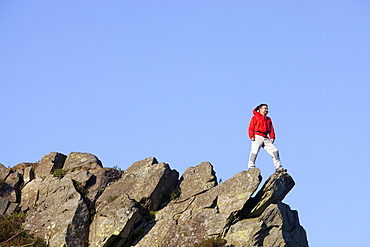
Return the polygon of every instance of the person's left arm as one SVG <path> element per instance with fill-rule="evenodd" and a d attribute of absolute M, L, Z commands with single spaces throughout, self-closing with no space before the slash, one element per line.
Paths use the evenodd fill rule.
<path fill-rule="evenodd" d="M 270 135 L 270 140 L 271 140 L 273 144 L 276 138 L 274 127 L 272 123 L 272 121 L 270 118 L 270 132 L 269 137 Z"/>

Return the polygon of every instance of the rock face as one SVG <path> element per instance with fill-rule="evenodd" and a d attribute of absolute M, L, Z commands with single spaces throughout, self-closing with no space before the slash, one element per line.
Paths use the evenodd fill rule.
<path fill-rule="evenodd" d="M 217 185 L 217 179 L 212 165 L 208 162 L 202 162 L 201 164 L 195 167 L 190 167 L 186 169 L 180 180 L 181 199 L 186 199 L 206 191 L 213 187 Z"/>
<path fill-rule="evenodd" d="M 155 224 L 139 243 L 135 246 L 193 246 L 210 236 L 220 236 L 226 233 L 228 225 L 230 224 L 230 216 L 241 210 L 246 202 L 250 199 L 252 194 L 257 188 L 260 181 L 260 174 L 258 169 L 252 169 L 246 172 L 244 171 L 239 173 L 232 178 L 217 186 L 210 188 L 202 193 L 197 193 L 193 196 L 187 198 L 181 197 L 177 200 L 175 200 L 156 214 L 156 220 Z M 205 179 L 203 184 L 197 183 L 202 189 L 209 182 Z M 192 176 L 188 176 L 185 171 L 184 178 L 188 177 L 192 180 L 199 180 Z M 199 187 L 195 187 L 195 193 Z M 186 179 L 182 181 L 187 184 Z"/>
<path fill-rule="evenodd" d="M 169 201 L 169 196 L 177 185 L 178 181 L 178 172 L 170 169 L 168 165 L 163 163 L 158 164 L 156 158 L 149 158 L 135 163 L 127 169 L 119 180 L 109 186 L 98 199 L 96 205 L 96 214 L 90 228 L 90 246 L 110 246 L 110 242 L 115 244 L 111 246 L 125 246 L 118 243 L 125 243 L 131 232 L 139 222 L 145 215 L 145 211 L 150 211 L 157 210 L 165 203 Z"/>
<path fill-rule="evenodd" d="M 233 246 L 286 246 L 307 247 L 308 245 L 305 230 L 300 226 L 297 211 L 292 211 L 289 206 L 278 201 L 277 203 L 273 203 L 268 206 L 258 218 L 249 218 L 241 220 L 231 226 L 226 236 L 227 243 Z"/>
<path fill-rule="evenodd" d="M 64 156 L 66 155 L 55 152 L 51 152 L 50 154 L 46 155 L 44 155 L 37 167 L 35 169 L 35 173 L 37 178 L 45 177 L 46 176 L 51 174 L 49 173 L 54 171 L 54 170 L 63 168 L 63 166 L 67 156 Z"/>
<path fill-rule="evenodd" d="M 86 153 L 82 153 L 72 152 L 73 153 L 69 154 L 65 161 L 63 168 L 68 169 L 77 168 L 81 168 L 85 167 L 87 169 L 95 168 L 99 168 L 103 166 L 100 160 L 95 156 L 91 154 Z"/>
<path fill-rule="evenodd" d="M 37 179 L 26 185 L 25 190 L 30 194 L 35 193 L 36 195 L 32 197 L 35 201 L 28 212 L 24 228 L 33 232 L 38 236 L 44 238 L 46 242 L 53 246 L 87 246 L 86 240 L 88 236 L 88 227 L 90 214 L 87 206 L 84 202 L 82 197 L 76 189 L 71 179 L 66 177 L 62 179 L 48 176 L 44 181 Z M 29 189 L 34 188 L 36 189 L 33 191 Z"/>
<path fill-rule="evenodd" d="M 124 247 L 128 246 L 143 247 L 163 247 L 174 246 L 191 247 L 211 238 L 223 239 L 228 246 L 308 247 L 306 233 L 298 220 L 298 213 L 282 202 L 284 198 L 294 186 L 294 180 L 287 172 L 273 173 L 258 192 L 257 190 L 262 179 L 259 169 L 255 168 L 240 172 L 221 184 L 217 184 L 217 177 L 212 165 L 208 162 L 203 162 L 195 167 L 188 167 L 179 180 L 179 173 L 171 169 L 168 164 L 160 163 L 154 158 L 149 158 L 136 162 L 124 171 L 111 168 L 104 168 L 101 161 L 95 155 L 84 153 L 72 153 L 67 156 L 56 152 L 44 156 L 39 164 L 23 163 L 10 169 L 0 165 L 0 215 L 8 215 L 15 211 L 22 211 L 26 213 L 25 229 L 42 238 L 51 246 L 85 246 Z"/>

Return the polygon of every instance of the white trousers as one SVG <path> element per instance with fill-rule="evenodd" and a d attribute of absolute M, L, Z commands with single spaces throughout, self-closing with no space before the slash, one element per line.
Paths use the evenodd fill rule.
<path fill-rule="evenodd" d="M 282 168 L 279 156 L 279 152 L 275 145 L 273 144 L 269 138 L 266 138 L 256 134 L 255 137 L 255 141 L 252 141 L 250 156 L 248 164 L 248 168 L 252 168 L 255 167 L 255 161 L 257 157 L 259 151 L 261 147 L 265 149 L 267 153 L 271 156 L 273 160 L 274 165 L 275 169 Z"/>

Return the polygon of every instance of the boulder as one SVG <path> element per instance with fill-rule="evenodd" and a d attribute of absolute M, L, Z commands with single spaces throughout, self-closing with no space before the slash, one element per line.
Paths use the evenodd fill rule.
<path fill-rule="evenodd" d="M 181 201 L 195 195 L 202 193 L 212 188 L 217 185 L 217 179 L 212 165 L 208 162 L 202 162 L 201 164 L 195 167 L 190 167 L 186 169 L 180 180 L 180 189 L 181 193 L 180 195 Z"/>
<path fill-rule="evenodd" d="M 156 214 L 156 220 L 155 224 L 142 239 L 138 240 L 137 247 L 144 246 L 192 246 L 211 236 L 222 236 L 229 226 L 230 220 L 235 213 L 242 209 L 245 204 L 251 197 L 257 188 L 261 180 L 260 170 L 256 168 L 247 171 L 243 171 L 221 184 L 202 193 L 194 195 L 186 200 L 180 200 L 181 198 L 173 201 Z M 208 177 L 215 172 L 212 171 L 204 177 Z M 195 186 L 194 191 L 199 190 Z M 191 175 L 187 178 L 191 179 Z M 184 181 L 186 180 L 186 175 Z"/>
<path fill-rule="evenodd" d="M 43 179 L 41 178 L 36 178 L 28 183 L 22 188 L 21 193 L 21 199 L 20 206 L 22 211 L 26 211 L 30 208 L 36 207 L 36 203 L 39 197 L 41 187 L 43 186 Z"/>
<path fill-rule="evenodd" d="M 289 206 L 279 201 L 279 202 L 270 204 L 263 212 L 260 217 L 260 221 L 263 222 L 262 227 L 259 232 L 262 240 L 264 236 L 263 246 L 273 246 L 273 243 L 277 243 L 280 239 L 281 244 L 280 246 L 307 247 L 308 247 L 308 243 L 305 230 L 303 228 L 300 224 L 298 217 L 298 212 L 294 210 L 291 210 Z"/>
<path fill-rule="evenodd" d="M 161 206 L 161 204 L 169 200 L 170 195 L 177 185 L 179 175 L 177 171 L 171 170 L 167 163 L 158 163 L 155 158 L 148 158 L 144 160 L 136 162 L 125 171 L 120 179 L 109 186 L 97 200 L 97 204 L 111 200 L 111 198 L 117 197 L 123 194 L 127 194 L 130 198 L 139 202 L 150 211 L 157 211 Z"/>
<path fill-rule="evenodd" d="M 109 202 L 105 202 L 106 205 L 95 215 L 95 220 L 91 225 L 91 229 L 89 239 L 90 241 L 89 246 L 93 247 L 108 246 L 124 246 L 128 238 L 133 230 L 135 226 L 142 218 L 139 208 L 140 206 L 137 202 L 131 199 L 126 195 L 122 195 Z"/>
<path fill-rule="evenodd" d="M 23 225 L 26 230 L 30 230 L 31 233 L 42 238 L 51 246 L 88 246 L 88 227 L 90 218 L 90 214 L 88 208 L 84 202 L 82 196 L 77 192 L 71 179 L 67 177 L 61 179 L 51 176 L 47 176 L 44 180 L 40 179 L 36 179 L 27 184 L 23 192 L 34 194 L 28 196 L 28 203 L 21 202 L 30 206 L 26 215 L 26 219 Z M 32 192 L 30 189 L 36 187 L 38 189 Z"/>
<path fill-rule="evenodd" d="M 16 171 L 9 173 L 9 175 L 0 184 L 0 196 L 10 201 L 11 202 L 20 202 L 20 186 L 22 183 L 22 179 L 21 174 L 20 174 Z"/>
<path fill-rule="evenodd" d="M 23 176 L 23 181 L 24 183 L 28 183 L 30 181 L 34 179 L 34 172 L 32 167 L 27 167 L 24 169 Z"/>
<path fill-rule="evenodd" d="M 24 184 L 27 183 L 33 179 L 34 179 L 34 173 L 35 167 L 39 166 L 38 165 L 38 163 L 21 163 L 12 168 L 12 171 L 17 171 L 18 173 L 22 175 L 23 182 Z"/>
<path fill-rule="evenodd" d="M 292 188 L 294 187 L 295 183 L 291 176 L 285 172 L 279 172 L 271 175 L 264 184 L 255 197 L 252 203 L 245 208 L 244 215 L 247 213 L 248 218 L 259 216 L 272 202 L 282 201 Z"/>
<path fill-rule="evenodd" d="M 63 169 L 67 170 L 76 169 L 85 169 L 85 170 L 104 167 L 103 166 L 101 161 L 94 155 L 87 153 L 83 153 L 73 152 L 68 155 L 68 156 L 65 161 Z"/>
<path fill-rule="evenodd" d="M 245 219 L 238 222 L 231 226 L 225 237 L 229 246 L 243 246 L 258 247 L 262 246 L 281 247 L 289 246 L 290 247 L 308 247 L 308 243 L 305 230 L 300 226 L 297 211 L 291 210 L 289 206 L 281 202 L 277 202 L 269 205 L 259 217 Z"/>
<path fill-rule="evenodd" d="M 39 163 L 40 164 L 35 167 L 35 175 L 37 178 L 41 178 L 46 176 L 50 174 L 52 172 L 57 169 L 62 169 L 67 156 L 63 154 L 56 152 L 51 152 L 50 154 L 46 155 L 45 154 Z"/>
<path fill-rule="evenodd" d="M 135 228 L 143 226 L 136 225 L 137 221 L 144 217 L 139 216 L 138 205 L 143 209 L 141 215 L 145 214 L 149 211 L 154 211 L 159 209 L 163 204 L 168 202 L 171 193 L 176 187 L 178 183 L 178 172 L 170 169 L 168 165 L 164 163 L 158 163 L 155 158 L 148 158 L 144 160 L 136 162 L 132 165 L 123 173 L 121 178 L 107 187 L 98 199 L 96 203 L 96 214 L 90 228 L 90 246 L 101 246 L 101 243 L 109 240 L 108 233 L 115 235 L 110 241 L 123 244 L 129 236 L 128 234 L 135 231 Z M 121 215 L 121 207 L 125 208 L 124 203 L 128 203 L 130 210 L 126 210 L 127 218 L 123 221 L 123 216 L 113 217 L 119 211 Z M 109 225 L 114 226 L 108 232 L 106 224 L 100 223 L 109 221 Z M 127 231 L 128 227 L 132 231 Z M 132 228 L 127 226 L 136 226 Z M 117 247 L 122 245 L 113 245 Z M 141 222 L 144 224 L 147 222 Z"/>
<path fill-rule="evenodd" d="M 91 169 L 85 171 L 83 170 L 67 172 L 65 176 L 71 178 L 74 183 L 75 187 L 81 194 L 84 198 L 86 203 L 88 204 L 90 208 L 94 207 L 95 203 L 98 198 L 109 184 L 119 179 L 123 172 L 116 169 L 110 168 L 95 168 Z"/>
<path fill-rule="evenodd" d="M 1 186 L 1 181 L 4 180 L 5 180 L 5 179 L 9 174 L 11 171 L 11 169 L 6 167 L 2 164 L 0 162 L 0 184 Z"/>

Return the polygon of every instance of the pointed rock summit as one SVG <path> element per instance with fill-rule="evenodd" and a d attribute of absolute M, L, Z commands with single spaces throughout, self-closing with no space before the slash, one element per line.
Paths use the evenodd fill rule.
<path fill-rule="evenodd" d="M 295 185 L 293 178 L 287 172 L 273 173 L 258 191 L 262 178 L 259 169 L 255 168 L 240 172 L 219 185 L 213 166 L 208 162 L 202 162 L 197 166 L 187 168 L 181 176 L 166 163 L 160 163 L 153 157 L 136 162 L 124 171 L 112 168 L 104 168 L 101 161 L 92 154 L 74 152 L 68 155 L 53 152 L 44 156 L 39 163 L 23 163 L 11 168 L 7 168 L 0 164 L 0 217 L 5 217 L 11 213 L 23 211 L 26 215 L 23 227 L 42 239 L 51 246 L 85 246 L 124 247 L 128 246 L 143 247 L 178 247 L 211 246 L 204 243 L 218 242 L 219 246 L 308 247 L 306 232 L 299 222 L 298 213 L 282 202 L 284 198 Z"/>

